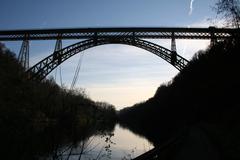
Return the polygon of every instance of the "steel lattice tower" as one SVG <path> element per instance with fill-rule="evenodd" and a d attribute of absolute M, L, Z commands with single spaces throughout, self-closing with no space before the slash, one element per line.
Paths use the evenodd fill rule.
<path fill-rule="evenodd" d="M 23 41 L 22 44 L 19 54 L 18 59 L 19 63 L 23 66 L 25 70 L 28 70 L 29 68 L 29 39 L 28 41 L 27 39 Z"/>

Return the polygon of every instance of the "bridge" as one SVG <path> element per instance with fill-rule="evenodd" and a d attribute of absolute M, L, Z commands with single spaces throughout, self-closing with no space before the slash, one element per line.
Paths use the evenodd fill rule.
<path fill-rule="evenodd" d="M 48 29 L 26 30 L 12 30 L 0 31 L 0 41 L 22 41 L 22 44 L 18 58 L 19 61 L 29 74 L 31 79 L 36 80 L 42 80 L 53 70 L 62 63 L 71 57 L 89 48 L 106 44 L 124 44 L 138 47 L 146 50 L 160 57 L 172 65 L 180 71 L 186 67 L 188 63 L 188 60 L 178 54 L 176 48 L 176 39 L 209 39 L 213 46 L 218 40 L 240 38 L 240 30 L 231 28 L 217 28 L 213 27 L 205 28 L 153 28 L 139 27 L 137 28 L 85 28 L 63 29 Z M 56 40 L 54 52 L 30 68 L 29 67 L 29 40 Z M 136 160 L 149 159 L 157 159 L 160 157 L 161 153 L 171 146 L 179 142 L 185 131 L 181 133 L 171 139 L 165 144 L 159 147 L 153 149 L 135 158 Z M 147 41 L 147 39 L 171 39 L 171 49 L 165 48 L 157 44 Z M 79 42 L 66 47 L 62 49 L 62 40 L 66 40 L 69 39 L 79 39 Z"/>
<path fill-rule="evenodd" d="M 216 41 L 224 39 L 239 38 L 239 29 L 227 28 L 217 28 L 213 27 L 205 28 L 174 28 L 134 27 L 131 28 L 81 28 L 59 29 L 46 29 L 24 30 L 10 30 L 0 31 L 0 41 L 22 41 L 22 45 L 19 54 L 18 59 L 29 74 L 31 79 L 36 80 L 42 80 L 53 70 L 58 66 L 69 58 L 86 49 L 105 44 L 124 44 L 138 47 L 146 50 L 160 57 L 172 65 L 177 69 L 181 71 L 188 63 L 188 60 L 178 54 L 176 50 L 176 39 L 210 39 L 213 45 Z M 54 52 L 30 68 L 29 67 L 29 40 L 56 40 L 56 43 Z M 171 49 L 168 49 L 154 43 L 148 41 L 145 39 L 171 39 Z M 79 39 L 81 42 L 62 48 L 62 41 L 67 39 Z"/>

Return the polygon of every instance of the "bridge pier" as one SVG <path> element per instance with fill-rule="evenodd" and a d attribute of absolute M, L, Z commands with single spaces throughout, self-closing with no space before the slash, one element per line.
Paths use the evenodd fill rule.
<path fill-rule="evenodd" d="M 28 36 L 26 33 L 25 38 L 25 40 L 23 40 L 20 51 L 18 56 L 18 60 L 20 64 L 24 67 L 25 70 L 28 70 L 29 68 L 29 43 Z"/>
<path fill-rule="evenodd" d="M 174 32 L 172 32 L 171 41 L 171 52 L 172 50 L 171 57 L 171 64 L 174 65 L 175 65 L 177 58 L 177 57 L 176 42 Z"/>
<path fill-rule="evenodd" d="M 62 59 L 60 50 L 62 49 L 62 41 L 61 36 L 63 35 L 59 34 L 56 42 L 54 51 L 53 56 L 53 60 L 54 62 L 57 58 L 57 65 L 59 65 L 59 69 L 60 81 L 61 86 L 63 86 L 61 72 L 61 67 Z M 54 78 L 56 82 L 57 76 L 57 71 L 58 71 L 56 67 L 55 76 Z"/>
<path fill-rule="evenodd" d="M 217 39 L 215 38 L 211 38 L 210 42 L 210 46 L 214 46 L 217 42 Z"/>
<path fill-rule="evenodd" d="M 171 64 L 174 65 L 175 65 L 175 64 L 177 60 L 177 52 L 176 51 L 172 51 L 171 56 Z"/>
<path fill-rule="evenodd" d="M 59 52 L 62 48 L 62 42 L 61 35 L 59 35 L 56 42 L 53 56 L 53 60 L 54 62 L 57 58 L 58 60 L 58 64 L 61 64 L 61 57 Z"/>
<path fill-rule="evenodd" d="M 176 52 L 177 52 L 176 47 L 176 42 L 174 32 L 172 32 L 171 41 L 171 51 Z"/>
<path fill-rule="evenodd" d="M 217 43 L 217 39 L 215 35 L 215 29 L 217 28 L 213 27 L 209 27 L 210 35 L 210 45 L 212 46 L 216 44 Z"/>

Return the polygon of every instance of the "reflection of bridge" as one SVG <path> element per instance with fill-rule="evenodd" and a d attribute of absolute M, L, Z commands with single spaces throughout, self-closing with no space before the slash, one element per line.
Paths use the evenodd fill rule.
<path fill-rule="evenodd" d="M 218 28 L 211 27 L 207 28 L 88 28 L 70 29 L 66 29 L 22 30 L 0 31 L 0 41 L 16 41 L 21 40 L 23 41 L 21 49 L 19 55 L 19 60 L 25 68 L 25 69 L 29 71 L 32 79 L 40 80 L 47 76 L 50 72 L 63 62 L 72 56 L 84 50 L 92 47 L 101 45 L 106 44 L 125 44 L 135 46 L 144 49 L 153 53 L 162 58 L 171 64 L 179 70 L 183 69 L 187 65 L 188 61 L 184 58 L 177 54 L 176 49 L 176 44 L 175 39 L 210 39 L 212 44 L 221 39 L 228 39 L 234 37 L 239 36 L 239 30 L 235 29 Z M 29 40 L 57 40 L 54 53 L 50 55 L 29 69 Z M 171 39 L 171 50 L 165 48 L 153 43 L 147 41 L 142 39 Z M 64 48 L 62 48 L 62 39 L 80 39 L 84 40 L 77 43 Z"/>

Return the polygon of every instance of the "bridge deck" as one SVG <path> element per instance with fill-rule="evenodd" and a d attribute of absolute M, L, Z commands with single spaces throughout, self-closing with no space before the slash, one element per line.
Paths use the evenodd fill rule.
<path fill-rule="evenodd" d="M 0 41 L 9 41 L 26 40 L 24 39 L 33 40 L 43 40 L 66 39 L 87 39 L 97 37 L 101 37 L 105 38 L 108 37 L 127 37 L 125 38 L 134 37 L 148 39 L 171 39 L 174 35 L 174 38 L 179 39 L 213 39 L 211 38 L 220 39 L 224 39 L 229 38 L 233 36 L 239 36 L 240 30 L 231 28 L 217 28 L 213 27 L 205 28 L 178 28 L 168 27 L 164 28 L 150 27 L 132 27 L 130 28 L 80 28 L 58 29 L 42 29 L 20 30 L 10 30 L 0 31 Z"/>

